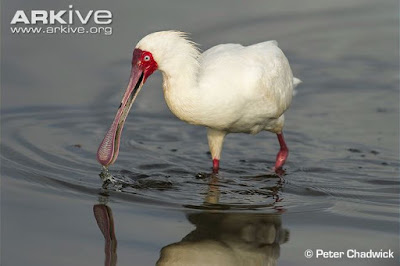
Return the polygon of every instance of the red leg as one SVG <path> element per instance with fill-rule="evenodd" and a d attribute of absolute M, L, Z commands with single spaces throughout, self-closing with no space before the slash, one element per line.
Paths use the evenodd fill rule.
<path fill-rule="evenodd" d="M 219 169 L 219 160 L 217 159 L 213 159 L 213 171 L 214 173 L 218 173 Z"/>
<path fill-rule="evenodd" d="M 275 168 L 275 172 L 277 172 L 282 169 L 282 167 L 284 164 L 288 156 L 289 151 L 286 145 L 283 135 L 283 133 L 278 133 L 277 135 L 280 146 L 280 150 L 277 155 L 276 159 Z"/>

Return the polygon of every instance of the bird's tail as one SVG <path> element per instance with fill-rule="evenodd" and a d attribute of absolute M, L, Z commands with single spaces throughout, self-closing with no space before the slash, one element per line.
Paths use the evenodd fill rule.
<path fill-rule="evenodd" d="M 293 77 L 293 95 L 294 97 L 297 93 L 297 89 L 296 91 L 295 89 L 298 85 L 302 83 L 303 82 L 299 79 L 295 77 Z"/>
<path fill-rule="evenodd" d="M 295 88 L 300 84 L 303 82 L 299 79 L 295 77 L 293 77 L 293 88 Z"/>

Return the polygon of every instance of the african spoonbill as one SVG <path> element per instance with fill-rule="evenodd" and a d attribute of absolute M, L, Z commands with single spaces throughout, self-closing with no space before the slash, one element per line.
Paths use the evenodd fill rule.
<path fill-rule="evenodd" d="M 276 41 L 267 41 L 248 46 L 243 46 L 239 44 L 223 44 L 215 46 L 202 53 L 197 49 L 196 44 L 189 40 L 185 33 L 176 31 L 162 31 L 149 34 L 139 41 L 133 52 L 131 73 L 129 83 L 113 122 L 100 145 L 97 152 L 97 159 L 102 165 L 107 166 L 115 162 L 118 156 L 121 133 L 129 111 L 136 97 L 147 79 L 155 70 L 159 69 L 163 76 L 163 89 L 166 102 L 170 110 L 180 119 L 191 124 L 205 126 L 207 130 L 208 141 L 213 163 L 213 171 L 218 172 L 224 138 L 229 133 L 244 133 L 255 134 L 261 131 L 269 131 L 276 134 L 280 145 L 280 149 L 276 157 L 275 172 L 281 171 L 288 156 L 288 149 L 284 139 L 282 131 L 284 124 L 284 112 L 288 109 L 292 99 L 294 89 L 301 81 L 293 76 L 289 63 Z"/>

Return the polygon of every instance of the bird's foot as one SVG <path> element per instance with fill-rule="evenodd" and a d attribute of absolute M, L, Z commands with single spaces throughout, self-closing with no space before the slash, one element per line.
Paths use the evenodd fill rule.
<path fill-rule="evenodd" d="M 274 170 L 275 173 L 281 178 L 285 175 L 285 171 L 282 167 L 278 168 L 275 167 Z"/>

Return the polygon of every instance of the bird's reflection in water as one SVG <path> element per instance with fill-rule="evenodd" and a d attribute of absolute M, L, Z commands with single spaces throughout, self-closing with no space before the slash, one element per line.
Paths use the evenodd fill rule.
<path fill-rule="evenodd" d="M 97 224 L 103 235 L 105 239 L 105 246 L 104 250 L 105 254 L 105 266 L 113 266 L 117 265 L 117 240 L 115 236 L 115 231 L 114 227 L 113 216 L 111 208 L 104 204 L 98 204 L 93 206 L 93 211 Z"/>
<path fill-rule="evenodd" d="M 280 245 L 289 240 L 289 230 L 282 228 L 281 214 L 246 213 L 242 212 L 237 213 L 216 211 L 209 207 L 207 211 L 188 213 L 186 218 L 197 227 L 180 241 L 169 245 L 162 248 L 157 262 L 158 266 L 175 265 L 276 265 L 280 252 Z M 115 236 L 113 220 L 111 209 L 104 204 L 94 205 L 94 214 L 98 225 L 105 238 L 105 266 L 116 265 L 117 257 L 116 252 L 117 242 Z M 218 204 L 220 195 L 217 176 L 211 176 L 208 192 L 205 198 L 205 205 Z"/>
<path fill-rule="evenodd" d="M 262 265 L 275 265 L 280 253 L 280 244 L 287 242 L 289 238 L 289 231 L 281 227 L 281 215 L 277 214 L 217 212 L 211 208 L 207 211 L 191 213 L 187 215 L 188 220 L 197 227 L 179 242 L 168 245 L 161 250 L 159 259 L 156 264 L 161 266 L 172 265 Z M 210 180 L 208 192 L 204 203 L 208 208 L 214 204 L 218 204 L 220 196 L 217 176 L 212 176 Z"/>

